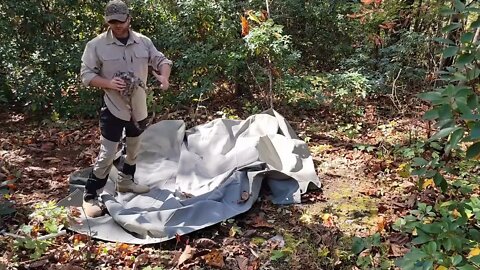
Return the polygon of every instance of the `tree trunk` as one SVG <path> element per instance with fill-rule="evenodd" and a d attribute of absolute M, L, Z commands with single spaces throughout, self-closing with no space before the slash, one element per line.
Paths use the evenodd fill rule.
<path fill-rule="evenodd" d="M 422 8 L 423 0 L 419 0 L 418 6 L 417 7 L 417 11 L 415 16 L 414 31 L 415 32 L 419 32 L 420 30 L 421 25 L 422 25 L 423 18 L 422 14 L 423 16 Z M 428 3 L 427 4 L 428 6 Z"/>

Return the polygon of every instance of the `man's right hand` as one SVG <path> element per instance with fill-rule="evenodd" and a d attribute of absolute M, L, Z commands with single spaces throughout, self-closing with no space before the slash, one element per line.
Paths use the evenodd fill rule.
<path fill-rule="evenodd" d="M 124 80 L 118 77 L 114 77 L 109 83 L 109 87 L 110 89 L 120 91 L 120 92 L 125 90 L 126 85 Z"/>

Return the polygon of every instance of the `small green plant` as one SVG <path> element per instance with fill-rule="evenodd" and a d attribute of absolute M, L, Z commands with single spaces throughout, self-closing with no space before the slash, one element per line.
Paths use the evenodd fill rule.
<path fill-rule="evenodd" d="M 259 107 L 259 105 L 254 102 L 248 101 L 246 101 L 242 107 L 243 110 L 250 115 L 257 114 L 261 112 L 261 107 Z"/>
<path fill-rule="evenodd" d="M 39 259 L 47 251 L 48 247 L 52 244 L 52 240 L 42 236 L 59 233 L 67 224 L 68 220 L 68 215 L 66 209 L 62 207 L 58 207 L 55 202 L 52 201 L 48 202 L 42 202 L 34 205 L 34 212 L 29 216 L 31 220 L 28 225 L 24 224 L 20 226 L 19 233 L 20 236 L 14 242 L 14 250 L 18 252 L 24 251 L 33 259 Z"/>
<path fill-rule="evenodd" d="M 0 217 L 1 217 L 12 214 L 16 212 L 14 205 L 14 202 L 9 198 L 11 198 L 12 190 L 14 189 L 15 185 L 15 179 L 10 180 L 4 181 L 0 183 Z"/>
<path fill-rule="evenodd" d="M 332 100 L 331 104 L 338 110 L 345 113 L 353 113 L 357 115 L 362 112 L 358 106 L 358 102 L 366 97 L 369 92 L 370 92 L 371 88 L 370 80 L 363 75 L 357 72 L 347 72 L 343 73 L 333 73 L 327 75 L 328 81 L 327 92 L 328 90 Z"/>
<path fill-rule="evenodd" d="M 480 238 L 480 231 L 473 224 L 478 223 L 480 216 L 480 201 L 477 196 L 470 199 L 466 199 L 461 201 L 449 201 L 432 206 L 420 203 L 417 210 L 412 210 L 409 215 L 399 219 L 394 224 L 393 229 L 403 232 L 409 233 L 415 236 L 411 243 L 419 247 L 414 247 L 402 258 L 396 262 L 397 266 L 403 269 L 461 269 L 465 270 L 472 269 L 477 269 L 480 265 L 480 257 L 476 252 Z"/>
<path fill-rule="evenodd" d="M 222 118 L 226 119 L 230 119 L 237 120 L 241 118 L 237 115 L 237 114 L 235 109 L 227 107 L 224 108 L 223 107 L 221 111 L 217 111 L 216 114 L 220 116 Z"/>
<path fill-rule="evenodd" d="M 358 144 L 354 146 L 354 148 L 360 151 L 364 151 L 368 153 L 369 153 L 373 152 L 376 148 L 375 146 L 366 144 Z"/>
<path fill-rule="evenodd" d="M 387 244 L 382 243 L 380 233 L 376 233 L 366 238 L 353 237 L 352 252 L 358 256 L 356 263 L 359 268 L 363 269 L 389 269 L 393 266 L 393 262 L 387 258 L 389 250 L 389 248 Z M 378 254 L 380 255 L 379 259 L 373 256 Z"/>
<path fill-rule="evenodd" d="M 343 134 L 349 138 L 351 139 L 357 136 L 360 132 L 362 128 L 362 123 L 348 123 L 344 125 L 338 127 L 337 131 Z"/>
<path fill-rule="evenodd" d="M 249 67 L 258 85 L 260 81 L 268 81 L 268 92 L 265 91 L 269 98 L 270 107 L 273 107 L 274 86 L 276 78 L 281 77 L 281 73 L 293 65 L 300 56 L 298 52 L 294 51 L 291 47 L 291 37 L 283 33 L 283 26 L 275 23 L 268 13 L 248 11 L 248 20 L 244 18 L 243 24 L 249 28 L 248 33 L 245 32 L 245 43 L 251 58 L 255 59 L 255 66 L 264 72 L 261 72 L 266 76 L 266 80 L 261 77 L 257 78 L 257 75 L 253 73 L 251 68 Z"/>

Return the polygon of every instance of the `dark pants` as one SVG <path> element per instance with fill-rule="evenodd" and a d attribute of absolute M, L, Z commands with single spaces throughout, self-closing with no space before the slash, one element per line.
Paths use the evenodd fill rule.
<path fill-rule="evenodd" d="M 101 108 L 99 125 L 102 137 L 100 151 L 95 164 L 91 175 L 85 187 L 85 192 L 84 199 L 87 200 L 97 197 L 97 191 L 103 188 L 107 181 L 109 173 L 112 167 L 115 156 L 118 150 L 118 145 L 122 137 L 123 131 L 125 128 L 126 138 L 127 162 L 123 163 L 122 173 L 133 176 L 135 172 L 136 166 L 135 162 L 139 147 L 139 137 L 142 133 L 147 122 L 147 118 L 139 122 L 140 129 L 138 129 L 132 121 L 126 121 L 115 117 L 105 106 Z"/>

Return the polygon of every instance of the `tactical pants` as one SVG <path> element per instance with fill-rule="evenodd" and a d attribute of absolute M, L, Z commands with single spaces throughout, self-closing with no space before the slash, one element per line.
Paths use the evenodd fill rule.
<path fill-rule="evenodd" d="M 117 118 L 110 112 L 106 106 L 103 106 L 101 110 L 99 124 L 101 132 L 101 144 L 99 153 L 90 176 L 85 187 L 85 192 L 84 199 L 88 200 L 96 197 L 106 184 L 109 174 L 113 164 L 124 129 L 126 134 L 126 156 L 122 171 L 124 174 L 134 176 L 136 168 L 136 160 L 140 145 L 140 140 L 139 136 L 143 133 L 143 129 L 147 123 L 147 119 L 140 121 L 139 125 L 142 129 L 137 128 L 132 121 L 127 121 Z"/>

